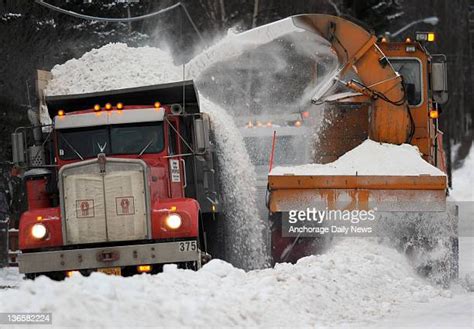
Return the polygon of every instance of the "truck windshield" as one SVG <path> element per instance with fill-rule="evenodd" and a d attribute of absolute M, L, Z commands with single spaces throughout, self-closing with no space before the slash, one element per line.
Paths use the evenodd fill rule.
<path fill-rule="evenodd" d="M 422 75 L 421 66 L 420 62 L 416 59 L 410 58 L 388 58 L 393 67 L 403 78 L 406 87 L 407 97 L 408 104 L 415 106 L 422 104 Z"/>
<path fill-rule="evenodd" d="M 104 153 L 108 155 L 133 154 L 160 153 L 164 148 L 164 143 L 163 122 L 134 124 L 80 128 L 76 129 L 58 130 L 58 152 L 59 156 L 62 160 L 83 159 L 96 157 L 100 153 Z"/>

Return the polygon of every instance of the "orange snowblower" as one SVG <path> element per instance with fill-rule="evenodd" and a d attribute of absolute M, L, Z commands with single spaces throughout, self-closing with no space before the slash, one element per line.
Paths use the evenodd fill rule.
<path fill-rule="evenodd" d="M 351 173 L 303 172 L 291 168 L 274 170 L 268 175 L 268 204 L 272 229 L 271 240 L 273 262 L 294 262 L 303 256 L 314 253 L 326 239 L 317 238 L 313 235 L 288 234 L 288 214 L 314 207 L 325 210 L 365 210 L 376 209 L 377 236 L 387 238 L 412 255 L 419 270 L 444 281 L 457 273 L 457 223 L 456 210 L 447 203 L 447 185 L 445 156 L 442 145 L 442 134 L 438 129 L 439 105 L 447 101 L 446 64 L 444 55 L 429 55 L 424 43 L 434 39 L 431 33 L 417 33 L 416 41 L 408 38 L 403 42 L 391 42 L 384 38 L 380 39 L 360 26 L 346 19 L 327 15 L 314 14 L 293 16 L 245 33 L 250 40 L 252 35 L 281 36 L 282 32 L 315 34 L 327 42 L 337 56 L 340 65 L 322 89 L 316 91 L 312 100 L 314 104 L 324 104 L 323 116 L 325 124 L 319 128 L 314 146 L 314 162 L 322 164 L 332 162 L 367 140 L 398 145 L 407 143 L 418 147 L 423 159 L 434 168 L 439 168 L 439 174 L 405 174 L 396 171 L 392 174 Z"/>

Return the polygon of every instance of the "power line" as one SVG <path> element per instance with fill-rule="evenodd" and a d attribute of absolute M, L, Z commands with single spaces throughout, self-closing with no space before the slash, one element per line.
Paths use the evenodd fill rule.
<path fill-rule="evenodd" d="M 107 22 L 115 23 L 122 22 L 129 22 L 142 20 L 159 15 L 172 10 L 179 7 L 183 10 L 188 20 L 199 37 L 204 44 L 204 40 L 196 25 L 192 19 L 186 7 L 180 2 L 166 8 L 147 14 L 139 16 L 132 17 L 118 18 L 100 17 L 81 14 L 76 12 L 67 10 L 53 5 L 43 1 L 44 0 L 35 0 L 36 3 L 45 7 L 52 10 L 74 17 L 82 19 L 89 20 Z"/>

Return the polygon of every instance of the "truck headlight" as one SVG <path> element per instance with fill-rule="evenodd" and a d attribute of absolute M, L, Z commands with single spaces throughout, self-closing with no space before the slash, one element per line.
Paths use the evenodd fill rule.
<path fill-rule="evenodd" d="M 182 219 L 180 215 L 175 213 L 168 215 L 165 220 L 165 223 L 167 227 L 174 230 L 179 228 L 182 224 Z"/>
<path fill-rule="evenodd" d="M 34 238 L 38 239 L 42 239 L 46 237 L 47 233 L 47 229 L 46 229 L 45 225 L 38 223 L 36 224 L 34 224 L 31 229 L 31 234 Z"/>

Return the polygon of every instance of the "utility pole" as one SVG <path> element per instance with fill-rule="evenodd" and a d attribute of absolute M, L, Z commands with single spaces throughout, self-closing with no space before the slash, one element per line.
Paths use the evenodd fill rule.
<path fill-rule="evenodd" d="M 259 0 L 254 0 L 254 7 L 252 21 L 252 28 L 255 28 L 257 24 L 257 21 L 259 9 Z"/>

